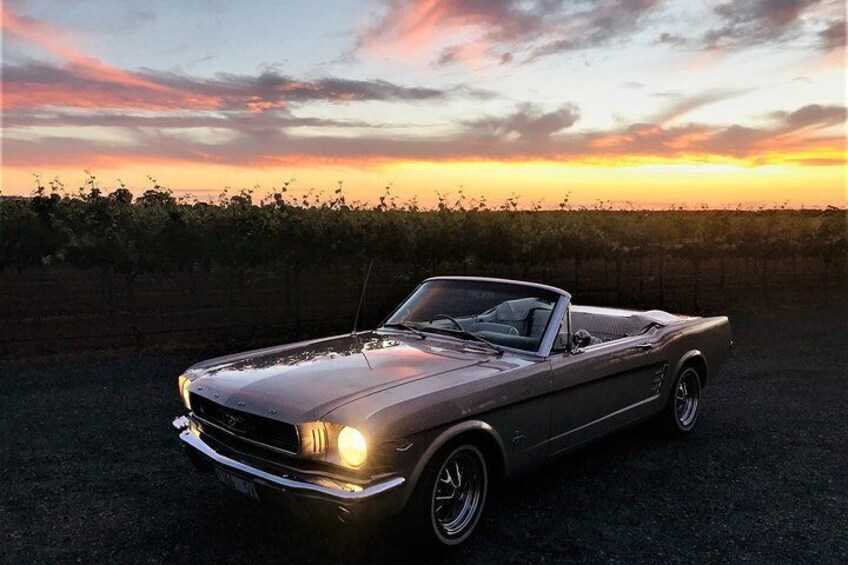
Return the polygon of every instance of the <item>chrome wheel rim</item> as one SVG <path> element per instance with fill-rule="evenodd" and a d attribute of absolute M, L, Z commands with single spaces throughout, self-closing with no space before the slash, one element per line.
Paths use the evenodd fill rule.
<path fill-rule="evenodd" d="M 485 496 L 487 476 L 482 459 L 478 451 L 463 447 L 451 454 L 442 466 L 437 476 L 432 496 L 431 515 L 439 536 L 445 541 L 460 540 L 471 531 L 479 515 Z"/>
<path fill-rule="evenodd" d="M 694 422 L 697 416 L 700 402 L 700 381 L 696 371 L 690 368 L 683 372 L 679 380 L 675 392 L 675 411 L 678 423 L 681 427 L 686 428 L 690 427 Z"/>

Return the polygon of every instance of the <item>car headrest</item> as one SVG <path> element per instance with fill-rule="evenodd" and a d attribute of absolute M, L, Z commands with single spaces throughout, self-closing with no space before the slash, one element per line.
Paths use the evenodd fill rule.
<path fill-rule="evenodd" d="M 507 301 L 502 303 L 497 306 L 494 318 L 498 321 L 513 321 L 511 322 L 521 321 L 526 319 L 531 309 L 538 308 L 550 309 L 552 307 L 546 302 L 536 298 L 524 298 Z"/>
<path fill-rule="evenodd" d="M 477 334 L 493 343 L 504 346 L 529 351 L 534 351 L 538 343 L 538 338 L 529 337 L 518 335 L 509 335 L 493 332 L 482 331 Z"/>
<path fill-rule="evenodd" d="M 512 325 L 489 322 L 476 322 L 474 332 L 488 332 L 512 335 L 519 335 L 518 330 Z"/>

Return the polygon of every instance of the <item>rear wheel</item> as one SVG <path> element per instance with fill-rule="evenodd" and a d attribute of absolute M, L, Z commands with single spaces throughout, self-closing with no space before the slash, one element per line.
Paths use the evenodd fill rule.
<path fill-rule="evenodd" d="M 701 393 L 701 386 L 702 378 L 698 370 L 691 365 L 683 368 L 674 383 L 671 395 L 661 416 L 662 424 L 666 431 L 675 436 L 684 436 L 689 434 L 694 428 L 700 412 L 702 402 Z"/>
<path fill-rule="evenodd" d="M 429 463 L 416 488 L 415 497 L 410 509 L 413 513 L 412 518 L 422 529 L 427 542 L 446 548 L 458 546 L 469 538 L 475 531 L 486 503 L 489 487 L 489 471 L 484 455 L 478 447 L 469 443 L 444 447 Z"/>

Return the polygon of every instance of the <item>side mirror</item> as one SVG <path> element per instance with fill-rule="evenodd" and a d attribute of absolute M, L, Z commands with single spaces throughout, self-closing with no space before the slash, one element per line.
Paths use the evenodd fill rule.
<path fill-rule="evenodd" d="M 589 346 L 592 338 L 588 331 L 582 329 L 575 332 L 572 337 L 572 343 L 574 347 L 579 348 L 583 348 Z"/>

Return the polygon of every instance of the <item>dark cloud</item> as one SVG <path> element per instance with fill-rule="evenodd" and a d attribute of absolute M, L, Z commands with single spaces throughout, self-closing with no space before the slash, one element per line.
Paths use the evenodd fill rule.
<path fill-rule="evenodd" d="M 784 130 L 792 131 L 809 128 L 822 128 L 844 123 L 846 120 L 846 108 L 842 106 L 807 105 L 789 113 L 783 112 L 773 113 L 773 117 L 782 121 L 784 124 Z"/>
<path fill-rule="evenodd" d="M 354 80 L 329 77 L 316 80 L 298 80 L 272 70 L 267 70 L 255 76 L 227 74 L 219 74 L 213 79 L 196 78 L 185 75 L 143 69 L 140 74 L 161 84 L 186 92 L 220 97 L 227 106 L 239 107 L 244 105 L 246 100 L 258 100 L 270 102 L 301 102 L 317 100 L 339 101 L 386 100 L 421 101 L 446 97 L 449 92 L 439 89 L 401 86 L 384 80 Z"/>
<path fill-rule="evenodd" d="M 213 78 L 200 78 L 182 74 L 144 69 L 130 73 L 135 83 L 125 83 L 107 76 L 94 76 L 73 65 L 57 66 L 44 63 L 30 62 L 22 65 L 4 65 L 2 89 L 6 108 L 35 108 L 55 106 L 98 108 L 259 110 L 312 101 L 398 101 L 413 102 L 446 99 L 457 95 L 479 98 L 490 96 L 487 92 L 476 89 L 460 87 L 444 89 L 402 86 L 385 80 L 354 80 L 329 77 L 312 80 L 300 80 L 273 70 L 267 70 L 257 75 L 218 74 Z"/>
<path fill-rule="evenodd" d="M 463 124 L 472 132 L 477 132 L 495 138 L 505 138 L 513 134 L 522 142 L 536 143 L 548 140 L 551 135 L 570 127 L 576 123 L 580 116 L 578 108 L 571 104 L 564 105 L 555 111 L 545 113 L 538 106 L 528 103 L 519 105 L 516 112 L 504 117 L 489 117 L 467 121 Z"/>
<path fill-rule="evenodd" d="M 823 135 L 823 128 L 845 122 L 846 110 L 840 106 L 806 106 L 793 111 L 772 114 L 772 125 L 754 128 L 740 125 L 718 126 L 692 123 L 666 127 L 650 123 L 639 123 L 607 131 L 569 132 L 577 117 L 576 108 L 567 106 L 551 112 L 544 112 L 533 106 L 524 105 L 508 115 L 470 120 L 452 135 L 426 136 L 375 135 L 352 138 L 345 136 L 300 136 L 283 128 L 252 128 L 238 131 L 227 141 L 216 143 L 194 140 L 153 128 L 131 130 L 134 143 L 117 145 L 66 136 L 36 139 L 3 139 L 4 158 L 10 166 L 95 166 L 111 160 L 118 163 L 133 159 L 140 161 L 185 161 L 250 166 L 272 166 L 289 163 L 319 162 L 350 163 L 361 166 L 369 163 L 397 160 L 445 161 L 468 160 L 512 160 L 591 161 L 599 159 L 626 160 L 632 158 L 670 159 L 723 157 L 746 159 L 756 163 L 793 160 L 826 159 L 829 164 L 844 164 L 832 157 L 815 157 L 810 154 L 821 147 L 843 147 L 845 140 L 844 134 Z"/>
<path fill-rule="evenodd" d="M 749 90 L 714 89 L 688 96 L 678 96 L 675 101 L 662 110 L 652 119 L 652 123 L 663 124 L 673 121 L 699 108 L 718 102 L 735 97 L 750 91 Z"/>
<path fill-rule="evenodd" d="M 442 50 L 435 62 L 435 66 L 443 66 L 451 64 L 459 59 L 462 49 L 460 46 L 451 46 Z"/>
<path fill-rule="evenodd" d="M 2 128 L 26 127 L 110 127 L 133 128 L 215 128 L 248 131 L 254 129 L 312 127 L 336 127 L 377 128 L 386 126 L 378 124 L 347 120 L 335 120 L 310 117 L 297 117 L 286 109 L 275 109 L 259 113 L 255 112 L 193 112 L 189 114 L 178 112 L 143 114 L 120 112 L 97 111 L 90 113 L 74 113 L 59 111 L 8 111 L 4 113 Z"/>
<path fill-rule="evenodd" d="M 681 47 L 689 44 L 690 42 L 688 38 L 675 34 L 664 32 L 660 34 L 657 40 L 657 43 L 668 45 L 672 47 Z"/>
<path fill-rule="evenodd" d="M 374 24 L 358 38 L 355 53 L 368 48 L 382 49 L 385 56 L 399 56 L 439 47 L 433 65 L 440 66 L 480 59 L 486 62 L 531 62 L 548 56 L 625 43 L 651 25 L 667 24 L 674 20 L 674 11 L 663 9 L 666 0 L 383 0 L 384 11 Z M 713 7 L 714 25 L 704 32 L 685 30 L 661 32 L 655 42 L 677 49 L 742 49 L 759 45 L 794 41 L 801 37 L 815 36 L 822 49 L 831 50 L 845 45 L 844 18 L 825 22 L 827 27 L 821 30 L 822 18 L 834 17 L 833 3 L 820 10 L 823 0 L 726 0 Z M 711 26 L 707 18 L 701 26 Z"/>
<path fill-rule="evenodd" d="M 823 50 L 829 51 L 846 47 L 846 20 L 837 20 L 830 23 L 828 27 L 819 32 L 820 45 Z"/>
<path fill-rule="evenodd" d="M 733 47 L 749 46 L 777 40 L 800 32 L 801 17 L 807 9 L 821 2 L 821 0 L 735 0 L 715 6 L 714 11 L 722 22 L 721 26 L 709 30 L 703 37 L 703 43 L 710 48 L 720 47 L 724 48 Z"/>
<path fill-rule="evenodd" d="M 660 91 L 651 93 L 651 97 L 667 100 L 683 98 L 683 94 L 679 91 Z"/>
<path fill-rule="evenodd" d="M 357 50 L 385 45 L 401 44 L 417 50 L 446 36 L 464 38 L 443 48 L 434 61 L 435 65 L 447 65 L 463 59 L 461 55 L 470 53 L 503 63 L 512 62 L 520 52 L 525 62 L 557 53 L 591 48 L 625 40 L 638 31 L 644 17 L 660 4 L 661 0 L 446 0 L 438 2 L 427 0 L 385 0 L 385 13 L 358 39 Z"/>
<path fill-rule="evenodd" d="M 660 0 L 595 0 L 586 8 L 581 11 L 565 15 L 560 30 L 553 31 L 559 37 L 533 48 L 526 61 L 532 61 L 539 58 L 560 53 L 599 47 L 621 42 L 640 30 L 644 19 L 660 4 Z"/>

